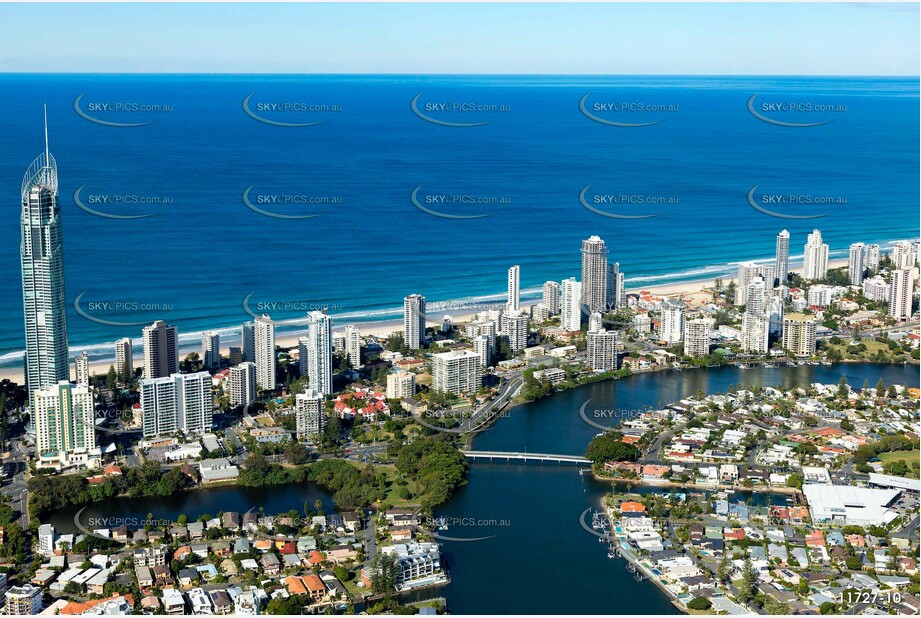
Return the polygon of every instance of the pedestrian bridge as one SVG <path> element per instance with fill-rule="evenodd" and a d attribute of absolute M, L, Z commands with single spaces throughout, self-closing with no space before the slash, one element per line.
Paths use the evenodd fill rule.
<path fill-rule="evenodd" d="M 532 461 L 562 463 L 591 464 L 591 461 L 581 456 L 540 453 L 516 452 L 484 451 L 466 450 L 462 452 L 469 459 L 478 460 L 490 460 L 525 461 Z"/>

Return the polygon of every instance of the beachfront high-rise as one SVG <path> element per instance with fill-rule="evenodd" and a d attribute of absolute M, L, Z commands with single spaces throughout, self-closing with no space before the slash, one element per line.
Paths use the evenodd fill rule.
<path fill-rule="evenodd" d="M 332 340 L 332 329 L 330 317 L 321 311 L 310 311 L 308 316 L 307 355 L 308 383 L 310 388 L 324 396 L 333 393 L 332 378 L 332 357 L 333 353 Z"/>
<path fill-rule="evenodd" d="M 911 316 L 912 306 L 913 276 L 913 268 L 900 268 L 892 271 L 892 277 L 890 287 L 889 308 L 888 315 L 894 319 L 901 322 L 909 320 Z"/>
<path fill-rule="evenodd" d="M 251 321 L 242 324 L 241 330 L 242 336 L 241 334 L 242 362 L 255 362 L 255 323 Z"/>
<path fill-rule="evenodd" d="M 828 254 L 829 248 L 827 244 L 823 243 L 821 231 L 816 229 L 807 236 L 807 242 L 804 246 L 804 255 L 803 278 L 808 281 L 820 280 L 826 278 L 828 267 Z"/>
<path fill-rule="evenodd" d="M 778 284 L 785 284 L 789 270 L 789 252 L 790 234 L 785 228 L 777 235 L 775 245 L 774 280 L 770 282 L 771 286 Z"/>
<path fill-rule="evenodd" d="M 520 265 L 514 265 L 508 269 L 507 278 L 507 298 L 506 311 L 518 311 L 520 308 Z"/>
<path fill-rule="evenodd" d="M 352 325 L 345 327 L 345 349 L 348 362 L 351 368 L 356 369 L 362 367 L 361 358 L 361 348 L 362 340 L 359 327 Z"/>
<path fill-rule="evenodd" d="M 150 437 L 177 432 L 201 434 L 210 431 L 212 424 L 213 408 L 211 384 L 212 378 L 208 372 L 203 371 L 198 373 L 188 374 L 175 373 L 169 376 L 142 379 L 139 383 L 139 388 L 143 433 L 144 437 Z"/>
<path fill-rule="evenodd" d="M 542 293 L 542 303 L 547 309 L 550 315 L 557 315 L 560 311 L 560 284 L 555 281 L 547 281 L 543 284 Z"/>
<path fill-rule="evenodd" d="M 264 390 L 273 390 L 276 385 L 276 366 L 275 333 L 274 323 L 268 315 L 264 314 L 255 319 L 254 326 L 255 356 L 257 386 Z"/>
<path fill-rule="evenodd" d="M 598 236 L 594 235 L 582 241 L 582 277 L 581 281 L 582 287 L 581 300 L 582 304 L 587 306 L 589 312 L 602 312 L 606 309 L 608 294 L 607 289 L 608 251 L 603 240 Z"/>
<path fill-rule="evenodd" d="M 735 305 L 740 306 L 747 305 L 749 285 L 753 280 L 759 277 L 762 278 L 766 285 L 772 285 L 775 277 L 774 265 L 760 265 L 754 262 L 747 262 L 739 264 L 737 278 L 738 278 L 735 299 Z"/>
<path fill-rule="evenodd" d="M 24 375 L 30 403 L 34 404 L 34 391 L 69 379 L 68 354 L 61 213 L 58 192 L 58 177 L 55 159 L 50 155 L 48 144 L 47 112 L 45 118 L 45 151 L 32 162 L 25 172 L 21 186 L 21 242 L 20 249 L 25 338 Z"/>
<path fill-rule="evenodd" d="M 891 254 L 891 258 L 895 268 L 911 268 L 915 264 L 917 257 L 915 253 L 915 248 L 912 242 L 907 240 L 894 242 Z"/>
<path fill-rule="evenodd" d="M 867 244 L 864 249 L 864 265 L 871 275 L 875 274 L 879 271 L 880 253 L 880 246 L 877 244 Z"/>
<path fill-rule="evenodd" d="M 204 368 L 209 371 L 215 371 L 219 369 L 221 360 L 220 349 L 220 338 L 218 333 L 213 331 L 206 331 L 202 333 L 202 358 Z"/>
<path fill-rule="evenodd" d="M 179 371 L 178 342 L 178 330 L 176 326 L 170 325 L 161 320 L 157 320 L 150 326 L 144 327 L 143 332 L 144 362 L 144 377 L 149 378 L 159 378 L 168 376 Z"/>
<path fill-rule="evenodd" d="M 295 396 L 295 410 L 296 432 L 298 439 L 307 439 L 321 433 L 326 427 L 326 416 L 324 412 L 324 395 L 309 387 L 304 393 L 300 393 Z"/>
<path fill-rule="evenodd" d="M 561 281 L 561 321 L 560 325 L 562 329 L 573 332 L 581 330 L 582 307 L 582 288 L 581 283 L 572 278 Z"/>
<path fill-rule="evenodd" d="M 257 393 L 256 366 L 254 362 L 243 362 L 230 368 L 229 379 L 229 399 L 231 407 L 236 407 L 245 406 L 253 402 L 256 398 Z"/>
<path fill-rule="evenodd" d="M 613 262 L 607 264 L 606 287 L 606 309 L 613 310 L 621 307 L 625 305 L 624 274 L 620 271 L 619 262 Z"/>
<path fill-rule="evenodd" d="M 33 418 L 35 429 L 37 467 L 60 469 L 78 466 L 93 467 L 98 466 L 101 454 L 96 444 L 95 431 L 95 419 L 93 389 L 87 386 L 74 385 L 64 379 L 57 384 L 34 390 Z"/>
<path fill-rule="evenodd" d="M 864 243 L 854 243 L 849 246 L 848 269 L 848 274 L 850 285 L 861 285 L 864 278 Z"/>
<path fill-rule="evenodd" d="M 75 377 L 75 383 L 82 386 L 89 386 L 89 367 L 88 354 L 84 351 L 79 355 L 74 357 Z"/>
<path fill-rule="evenodd" d="M 133 361 L 133 348 L 131 338 L 120 338 L 115 343 L 115 370 L 120 380 L 126 381 L 133 377 L 134 372 Z"/>
<path fill-rule="evenodd" d="M 413 350 L 422 348 L 425 336 L 425 322 L 426 302 L 425 297 L 419 294 L 413 294 L 404 298 L 403 328 L 404 332 L 404 343 L 408 348 Z"/>
<path fill-rule="evenodd" d="M 304 377 L 308 376 L 309 370 L 309 338 L 305 336 L 298 338 L 298 365 L 300 376 Z"/>

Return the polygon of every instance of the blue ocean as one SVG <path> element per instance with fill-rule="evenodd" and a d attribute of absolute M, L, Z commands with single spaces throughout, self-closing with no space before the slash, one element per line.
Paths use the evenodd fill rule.
<path fill-rule="evenodd" d="M 1 74 L 0 200 L 8 206 L 6 224 L 0 225 L 0 282 L 7 295 L 0 309 L 0 366 L 19 365 L 23 346 L 19 245 L 20 182 L 27 165 L 43 150 L 42 105 L 47 103 L 51 152 L 57 159 L 63 217 L 70 347 L 99 359 L 110 357 L 114 339 L 140 336 L 141 325 L 159 318 L 178 325 L 183 343 L 196 346 L 202 329 L 230 329 L 264 311 L 277 320 L 294 320 L 316 307 L 328 307 L 336 324 L 398 318 L 404 295 L 422 292 L 430 302 L 488 302 L 504 295 L 507 267 L 520 263 L 523 298 L 534 298 L 543 281 L 580 275 L 580 241 L 593 233 L 602 237 L 625 273 L 628 288 L 727 275 L 738 261 L 773 259 L 775 234 L 785 227 L 791 234 L 791 255 L 801 255 L 808 231 L 820 228 L 834 258 L 845 256 L 850 242 L 886 243 L 918 236 L 919 182 L 919 82 L 900 78 L 495 76 L 45 75 Z"/>

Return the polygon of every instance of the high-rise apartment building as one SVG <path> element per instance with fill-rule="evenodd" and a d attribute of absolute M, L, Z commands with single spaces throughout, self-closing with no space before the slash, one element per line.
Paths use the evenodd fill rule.
<path fill-rule="evenodd" d="M 77 466 L 95 467 L 99 462 L 101 453 L 97 446 L 95 434 L 95 413 L 93 388 L 82 385 L 74 385 L 63 379 L 58 384 L 38 389 L 33 394 L 33 418 L 38 468 L 52 468 L 59 469 Z"/>
<path fill-rule="evenodd" d="M 311 311 L 308 315 L 307 356 L 308 370 L 307 374 L 309 387 L 321 395 L 328 395 L 333 392 L 332 375 L 332 328 L 330 316 L 320 311 Z"/>
<path fill-rule="evenodd" d="M 243 362 L 230 368 L 229 379 L 229 391 L 230 406 L 235 407 L 246 406 L 255 401 L 257 394 L 257 380 L 256 376 L 257 372 L 255 363 L 251 362 Z"/>
<path fill-rule="evenodd" d="M 255 323 L 251 321 L 243 323 L 241 328 L 242 334 L 241 342 L 242 354 L 242 362 L 255 362 Z"/>
<path fill-rule="evenodd" d="M 851 285 L 861 285 L 864 278 L 864 249 L 865 245 L 862 243 L 852 243 L 849 248 L 848 269 L 849 281 Z"/>
<path fill-rule="evenodd" d="M 213 372 L 219 370 L 221 361 L 220 346 L 220 338 L 219 333 L 212 331 L 206 331 L 202 333 L 202 355 L 203 365 L 206 370 Z"/>
<path fill-rule="evenodd" d="M 827 244 L 823 243 L 821 232 L 817 229 L 808 235 L 807 242 L 804 247 L 804 255 L 803 278 L 808 281 L 814 281 L 826 278 L 828 267 L 828 253 L 829 249 Z"/>
<path fill-rule="evenodd" d="M 560 311 L 560 284 L 555 281 L 547 281 L 543 284 L 542 293 L 542 303 L 547 309 L 550 315 L 557 315 Z"/>
<path fill-rule="evenodd" d="M 787 281 L 787 277 L 789 272 L 789 256 L 790 234 L 785 228 L 776 236 L 775 247 L 774 279 L 768 282 L 772 288 L 775 284 L 783 284 Z"/>
<path fill-rule="evenodd" d="M 502 331 L 508 339 L 509 345 L 512 352 L 516 353 L 527 347 L 528 329 L 528 315 L 521 311 L 510 311 L 503 314 L 501 318 L 502 326 Z"/>
<path fill-rule="evenodd" d="M 348 362 L 350 366 L 354 369 L 362 367 L 361 358 L 361 348 L 362 340 L 360 330 L 357 326 L 351 325 L 345 327 L 345 349 Z"/>
<path fill-rule="evenodd" d="M 608 251 L 603 240 L 596 235 L 582 241 L 581 252 L 582 256 L 581 303 L 587 306 L 589 312 L 602 312 L 606 309 L 608 294 L 607 287 Z"/>
<path fill-rule="evenodd" d="M 660 313 L 660 339 L 668 344 L 672 344 L 680 342 L 683 336 L 684 315 L 685 307 L 684 303 L 680 301 L 667 300 L 662 302 Z"/>
<path fill-rule="evenodd" d="M 89 386 L 89 367 L 88 354 L 85 352 L 82 353 L 74 357 L 75 377 L 75 384 L 82 386 Z"/>
<path fill-rule="evenodd" d="M 507 298 L 506 311 L 518 311 L 520 308 L 520 265 L 514 265 L 508 269 L 507 278 Z"/>
<path fill-rule="evenodd" d="M 815 354 L 816 348 L 816 321 L 814 316 L 796 313 L 789 313 L 783 319 L 782 347 L 795 355 L 803 357 Z"/>
<path fill-rule="evenodd" d="M 125 380 L 131 379 L 134 375 L 133 356 L 133 345 L 130 338 L 121 338 L 115 342 L 115 369 L 120 379 Z"/>
<path fill-rule="evenodd" d="M 414 397 L 415 392 L 415 377 L 413 373 L 406 371 L 397 371 L 388 374 L 386 383 L 388 399 L 401 399 Z"/>
<path fill-rule="evenodd" d="M 617 369 L 617 334 L 612 331 L 599 330 L 588 332 L 586 340 L 586 361 L 594 372 L 603 372 L 612 371 Z"/>
<path fill-rule="evenodd" d="M 606 308 L 609 310 L 615 310 L 626 305 L 626 301 L 624 283 L 624 275 L 620 270 L 619 262 L 612 262 L 607 264 L 606 287 L 607 285 L 606 299 Z"/>
<path fill-rule="evenodd" d="M 422 349 L 425 338 L 426 310 L 426 302 L 425 297 L 419 294 L 413 294 L 404 298 L 404 312 L 403 319 L 404 341 L 405 345 L 411 350 Z"/>
<path fill-rule="evenodd" d="M 686 320 L 684 338 L 684 354 L 688 356 L 695 357 L 707 356 L 710 352 L 710 334 L 714 327 L 715 321 L 713 318 L 705 317 L 701 317 L 688 320 Z"/>
<path fill-rule="evenodd" d="M 751 281 L 759 277 L 763 279 L 767 287 L 775 280 L 774 266 L 770 265 L 760 265 L 754 262 L 746 262 L 738 265 L 737 284 L 736 288 L 735 305 L 740 306 L 747 305 L 749 285 Z"/>
<path fill-rule="evenodd" d="M 306 392 L 295 395 L 295 411 L 296 431 L 298 439 L 307 439 L 321 433 L 327 425 L 327 420 L 324 410 L 324 398 L 322 394 L 313 389 L 307 389 Z"/>
<path fill-rule="evenodd" d="M 582 308 L 582 285 L 572 277 L 561 282 L 561 328 L 565 330 L 573 332 L 581 330 Z"/>
<path fill-rule="evenodd" d="M 156 378 L 165 377 L 179 372 L 178 331 L 177 326 L 169 325 L 161 320 L 157 320 L 150 326 L 144 327 L 143 332 L 144 362 L 144 377 L 149 378 Z"/>
<path fill-rule="evenodd" d="M 481 376 L 480 357 L 476 352 L 469 350 L 454 350 L 432 355 L 433 379 L 433 390 L 460 395 L 474 393 L 479 390 L 481 383 Z"/>
<path fill-rule="evenodd" d="M 255 319 L 254 326 L 255 350 L 256 377 L 258 389 L 271 390 L 276 387 L 276 369 L 275 330 L 274 322 L 268 315 L 264 314 Z"/>
<path fill-rule="evenodd" d="M 913 268 L 900 268 L 892 271 L 892 276 L 890 286 L 889 308 L 888 315 L 896 320 L 901 322 L 910 320 L 912 308 L 913 274 Z"/>
<path fill-rule="evenodd" d="M 203 371 L 191 374 L 174 374 L 166 377 L 141 379 L 139 385 L 143 432 L 144 437 L 149 437 L 180 432 L 186 434 L 201 434 L 211 430 L 213 415 L 213 405 L 211 384 L 212 378 L 208 372 Z"/>

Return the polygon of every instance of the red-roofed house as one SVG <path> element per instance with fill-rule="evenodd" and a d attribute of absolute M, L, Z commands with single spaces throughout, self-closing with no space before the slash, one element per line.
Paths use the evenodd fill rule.
<path fill-rule="evenodd" d="M 807 546 L 822 547 L 826 545 L 825 537 L 821 530 L 816 529 L 811 531 L 810 533 L 806 535 L 805 540 Z"/>

